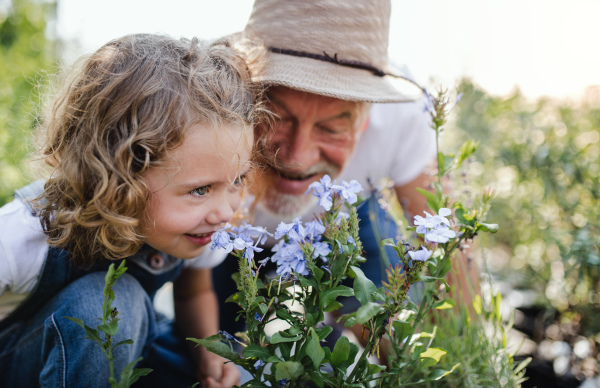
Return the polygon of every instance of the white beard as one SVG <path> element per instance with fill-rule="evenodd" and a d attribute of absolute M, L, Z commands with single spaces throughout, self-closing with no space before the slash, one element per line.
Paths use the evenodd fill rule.
<path fill-rule="evenodd" d="M 297 195 L 280 193 L 274 190 L 269 190 L 265 195 L 260 204 L 260 208 L 273 217 L 286 219 L 290 221 L 294 218 L 304 215 L 308 211 L 317 204 L 318 200 L 314 195 Z"/>

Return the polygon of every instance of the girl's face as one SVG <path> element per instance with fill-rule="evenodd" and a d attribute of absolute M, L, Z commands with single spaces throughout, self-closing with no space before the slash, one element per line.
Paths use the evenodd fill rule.
<path fill-rule="evenodd" d="M 144 176 L 152 194 L 147 204 L 146 215 L 142 221 L 141 228 L 146 243 L 152 247 L 167 254 L 184 259 L 194 258 L 202 252 L 205 246 L 211 242 L 211 235 L 229 221 L 240 204 L 242 182 L 251 165 L 250 160 L 253 141 L 251 129 L 232 126 L 213 131 L 200 125 L 194 125 L 188 132 L 181 146 L 168 152 L 163 166 L 151 168 Z"/>

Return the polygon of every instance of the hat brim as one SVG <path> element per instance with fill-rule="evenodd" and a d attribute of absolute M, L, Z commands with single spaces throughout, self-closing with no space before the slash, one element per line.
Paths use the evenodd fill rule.
<path fill-rule="evenodd" d="M 354 68 L 319 60 L 274 53 L 268 53 L 266 65 L 259 74 L 255 77 L 255 81 L 271 85 L 280 85 L 303 91 L 345 100 L 381 103 L 409 102 L 414 101 L 423 96 L 422 88 L 408 79 L 391 76 L 378 77 L 367 70 Z"/>

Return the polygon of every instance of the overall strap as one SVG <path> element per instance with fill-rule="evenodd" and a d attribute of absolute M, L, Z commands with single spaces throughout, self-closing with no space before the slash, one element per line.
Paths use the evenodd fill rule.
<path fill-rule="evenodd" d="M 175 280 L 183 269 L 183 260 L 158 251 L 145 244 L 137 253 L 129 258 L 120 260 L 103 260 L 89 268 L 81 268 L 74 265 L 68 252 L 60 248 L 49 248 L 43 268 L 36 286 L 24 301 L 4 319 L 0 323 L 0 331 L 16 321 L 26 319 L 38 311 L 53 297 L 69 284 L 75 280 L 90 273 L 107 270 L 111 263 L 117 266 L 124 260 L 128 269 L 126 273 L 134 276 L 149 296 L 152 299 L 159 288 L 167 282 Z M 29 209 L 33 215 L 37 215 L 35 204 L 31 201 L 43 194 L 44 181 L 40 180 L 15 191 L 15 198 L 22 201 Z"/>
<path fill-rule="evenodd" d="M 45 180 L 37 180 L 19 189 L 15 190 L 14 197 L 22 202 L 26 205 L 33 215 L 37 215 L 37 212 L 35 208 L 35 205 L 32 201 L 37 198 L 40 197 L 44 190 Z"/>

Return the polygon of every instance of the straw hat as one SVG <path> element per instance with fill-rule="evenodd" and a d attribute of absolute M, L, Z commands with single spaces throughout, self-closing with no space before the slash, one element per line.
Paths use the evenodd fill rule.
<path fill-rule="evenodd" d="M 266 67 L 257 77 L 257 81 L 275 85 L 281 85 L 308 92 L 347 100 L 375 102 L 397 102 L 412 101 L 422 95 L 421 87 L 391 70 L 387 56 L 390 9 L 390 0 L 255 0 L 252 13 L 244 31 L 245 36 L 260 39 L 269 50 Z"/>

